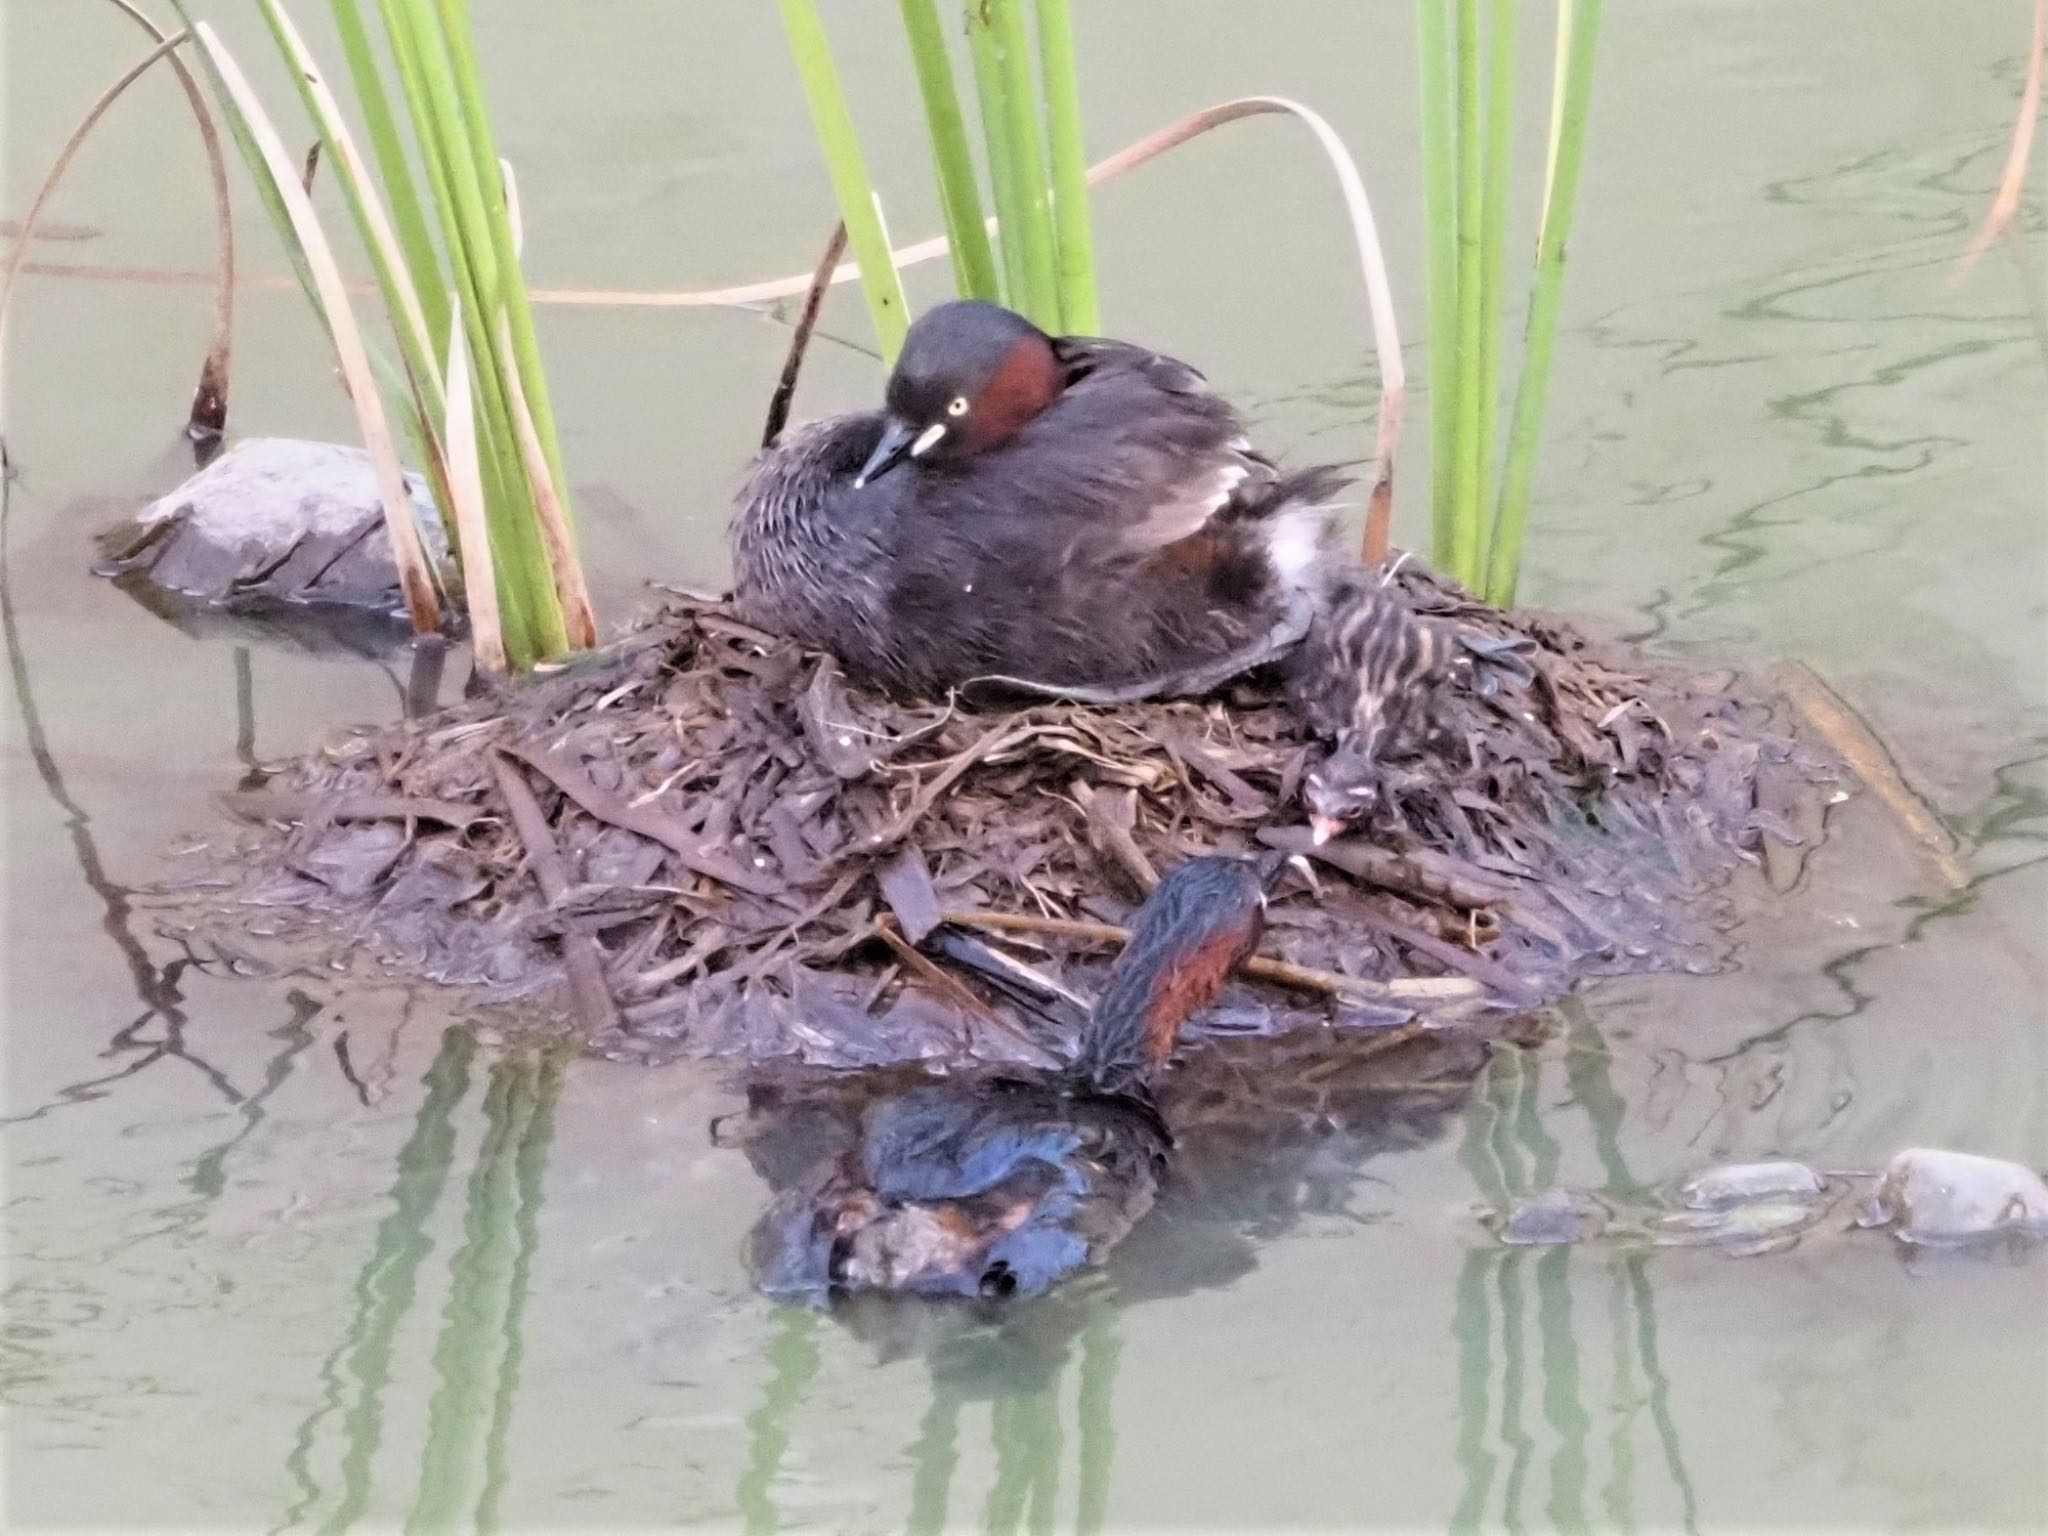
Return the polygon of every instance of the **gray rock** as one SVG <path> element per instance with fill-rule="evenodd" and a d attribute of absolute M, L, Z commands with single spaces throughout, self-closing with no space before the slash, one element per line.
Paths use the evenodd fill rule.
<path fill-rule="evenodd" d="M 1696 1210 L 1717 1210 L 1752 1202 L 1780 1199 L 1817 1199 L 1824 1191 L 1824 1180 L 1808 1166 L 1793 1160 L 1714 1166 L 1684 1182 L 1679 1191 L 1686 1205 Z"/>
<path fill-rule="evenodd" d="M 102 573 L 119 577 L 125 585 L 175 597 L 186 603 L 240 609 L 314 605 L 402 615 L 404 608 L 369 456 L 357 447 L 283 439 L 250 439 L 235 446 L 177 488 L 101 536 Z M 445 564 L 447 545 L 440 519 L 419 476 L 407 475 L 408 484 L 429 558 Z"/>
<path fill-rule="evenodd" d="M 1888 1165 L 1863 1224 L 1889 1227 L 1901 1241 L 1926 1244 L 1954 1243 L 2001 1234 L 2048 1236 L 2048 1186 L 2037 1173 L 2020 1165 L 1993 1158 L 1936 1149 L 1915 1148 L 1897 1153 Z"/>
<path fill-rule="evenodd" d="M 1551 1245 L 1577 1243 L 1599 1236 L 1608 1225 L 1609 1213 L 1604 1205 L 1586 1194 L 1559 1188 L 1518 1203 L 1494 1223 L 1495 1234 L 1501 1242 L 1514 1245 Z"/>

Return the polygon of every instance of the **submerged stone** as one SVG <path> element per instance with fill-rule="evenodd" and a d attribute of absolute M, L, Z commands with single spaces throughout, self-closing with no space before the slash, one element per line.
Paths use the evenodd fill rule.
<path fill-rule="evenodd" d="M 104 574 L 115 576 L 140 595 L 155 594 L 188 604 L 239 610 L 313 605 L 401 616 L 405 609 L 369 455 L 358 447 L 278 438 L 258 438 L 239 443 L 178 487 L 100 536 Z M 445 561 L 447 544 L 438 514 L 420 477 L 407 475 L 408 492 L 430 560 Z"/>
<path fill-rule="evenodd" d="M 1790 1245 L 1821 1218 L 1827 1207 L 1811 1201 L 1773 1193 L 1714 1209 L 1696 1209 L 1659 1214 L 1649 1221 L 1651 1241 L 1658 1246 L 1712 1246 L 1740 1256 L 1778 1251 Z"/>
<path fill-rule="evenodd" d="M 1687 1179 L 1679 1189 L 1685 1204 L 1696 1210 L 1718 1210 L 1744 1203 L 1783 1198 L 1796 1199 L 1817 1199 L 1824 1192 L 1824 1181 L 1814 1170 L 1796 1161 L 1782 1160 L 1717 1166 Z"/>
<path fill-rule="evenodd" d="M 1577 1243 L 1597 1237 L 1606 1229 L 1609 1217 L 1606 1207 L 1588 1194 L 1559 1188 L 1513 1205 L 1495 1229 L 1500 1242 L 1515 1245 L 1553 1245 Z"/>
<path fill-rule="evenodd" d="M 1914 1148 L 1900 1152 L 1890 1161 L 1863 1223 L 1868 1226 L 1889 1226 L 1900 1241 L 1939 1245 L 2004 1234 L 2048 1237 L 2048 1186 L 2034 1170 L 1999 1159 L 1938 1149 Z"/>

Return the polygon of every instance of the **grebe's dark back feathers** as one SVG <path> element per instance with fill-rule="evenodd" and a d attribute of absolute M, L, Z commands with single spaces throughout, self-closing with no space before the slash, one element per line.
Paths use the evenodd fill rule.
<path fill-rule="evenodd" d="M 1111 690 L 1123 698 L 1202 689 L 1281 653 L 1301 636 L 1300 603 L 1317 578 L 1339 475 L 1326 469 L 1285 476 L 1250 446 L 1236 413 L 1186 364 L 1132 345 L 1089 338 L 1047 338 L 1017 317 L 954 305 L 924 316 L 908 384 L 891 379 L 891 413 L 859 413 L 797 430 L 760 458 L 742 488 L 733 527 L 736 595 L 754 621 L 834 652 L 852 673 L 869 681 L 926 694 L 992 675 L 1053 691 Z M 863 466 L 889 462 L 863 484 Z"/>

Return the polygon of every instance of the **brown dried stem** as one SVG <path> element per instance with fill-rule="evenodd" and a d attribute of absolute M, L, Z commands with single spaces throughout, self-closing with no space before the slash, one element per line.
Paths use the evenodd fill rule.
<path fill-rule="evenodd" d="M 213 336 L 201 369 L 188 416 L 188 430 L 197 436 L 224 432 L 229 386 L 237 260 L 227 167 L 218 129 L 205 93 L 191 69 L 175 51 L 167 58 L 189 105 L 205 152 L 213 203 L 218 261 L 214 278 L 216 291 Z M 168 34 L 130 0 L 109 0 L 155 40 L 164 41 Z"/>
<path fill-rule="evenodd" d="M 819 261 L 793 327 L 789 348 L 769 405 L 762 438 L 762 448 L 772 448 L 780 439 L 788 418 L 801 368 L 822 307 L 823 298 L 847 245 L 846 227 L 843 221 L 836 223 Z"/>

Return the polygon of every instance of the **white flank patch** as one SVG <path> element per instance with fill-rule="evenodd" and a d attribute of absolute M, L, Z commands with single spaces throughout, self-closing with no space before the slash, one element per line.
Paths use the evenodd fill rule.
<path fill-rule="evenodd" d="M 1320 505 L 1298 504 L 1277 513 L 1268 523 L 1267 549 L 1276 569 L 1288 586 L 1303 586 L 1321 563 L 1322 548 L 1327 533 L 1329 508 Z"/>
<path fill-rule="evenodd" d="M 1218 487 L 1206 503 L 1204 509 L 1205 518 L 1226 506 L 1237 490 L 1250 477 L 1250 470 L 1245 464 L 1232 462 L 1222 466 L 1217 475 Z"/>

